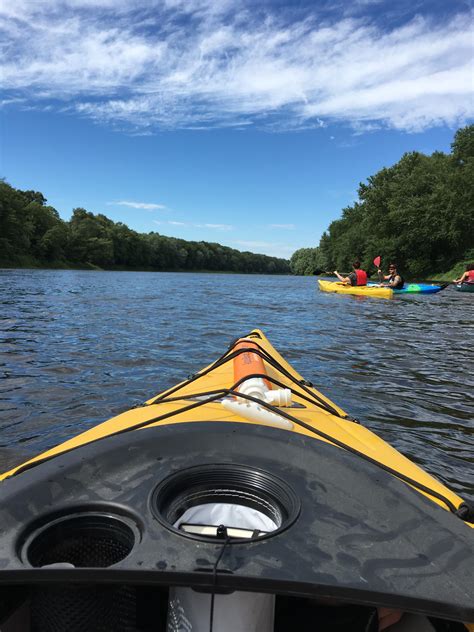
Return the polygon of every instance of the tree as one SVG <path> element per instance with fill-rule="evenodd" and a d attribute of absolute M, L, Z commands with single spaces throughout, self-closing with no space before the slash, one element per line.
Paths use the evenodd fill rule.
<path fill-rule="evenodd" d="M 41 258 L 50 261 L 64 260 L 66 246 L 68 241 L 68 227 L 63 221 L 53 226 L 46 231 L 38 243 L 38 251 Z"/>
<path fill-rule="evenodd" d="M 474 223 L 474 125 L 458 130 L 453 141 L 451 156 L 435 151 L 430 157 L 418 152 L 410 152 L 403 155 L 397 163 L 370 176 L 359 187 L 359 200 L 352 206 L 343 209 L 341 218 L 332 222 L 320 241 L 319 248 L 325 259 L 326 269 L 340 268 L 347 269 L 355 257 L 359 258 L 366 269 L 370 269 L 373 258 L 382 254 L 384 261 L 394 259 L 405 274 L 412 277 L 418 277 L 447 270 L 474 246 L 473 232 L 469 229 Z"/>
<path fill-rule="evenodd" d="M 303 248 L 296 251 L 292 256 L 290 262 L 290 268 L 293 274 L 300 275 L 311 275 L 323 272 L 324 271 L 323 258 L 320 248 Z"/>
<path fill-rule="evenodd" d="M 0 180 L 0 261 L 5 263 L 16 262 L 21 254 L 28 254 L 30 243 L 30 238 L 32 234 L 33 228 L 26 218 L 23 211 L 27 202 L 21 192 L 15 189 L 3 180 Z"/>
<path fill-rule="evenodd" d="M 28 256 L 27 263 L 69 262 L 80 265 L 89 264 L 108 268 L 118 266 L 122 268 L 165 270 L 199 269 L 273 273 L 289 273 L 289 264 L 287 260 L 250 253 L 243 253 L 215 243 L 202 242 L 189 242 L 152 232 L 146 235 L 135 232 L 122 223 L 116 223 L 102 214 L 95 215 L 83 208 L 75 208 L 69 222 L 64 222 L 54 208 L 46 205 L 46 199 L 41 192 L 16 190 L 4 181 L 0 181 L 0 261 L 7 265 L 22 265 L 23 257 Z"/>
<path fill-rule="evenodd" d="M 464 163 L 470 159 L 474 159 L 474 123 L 461 129 L 456 132 L 453 142 L 451 146 L 454 159 L 459 162 Z"/>
<path fill-rule="evenodd" d="M 113 242 L 109 234 L 109 229 L 113 227 L 113 222 L 101 214 L 96 216 L 82 208 L 75 208 L 70 223 L 70 237 L 68 245 L 68 257 L 74 261 L 85 263 L 89 263 L 99 266 L 106 266 L 114 263 L 114 253 Z"/>

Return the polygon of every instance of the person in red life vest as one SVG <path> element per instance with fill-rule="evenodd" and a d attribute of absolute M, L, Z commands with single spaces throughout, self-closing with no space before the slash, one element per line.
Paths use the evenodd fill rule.
<path fill-rule="evenodd" d="M 355 286 L 365 286 L 367 283 L 367 273 L 360 268 L 360 261 L 357 260 L 352 264 L 353 270 L 346 278 L 339 274 L 337 270 L 333 272 L 338 278 L 341 282 Z"/>
<path fill-rule="evenodd" d="M 402 289 L 404 285 L 404 280 L 402 276 L 398 273 L 396 264 L 393 262 L 389 264 L 388 271 L 388 275 L 383 275 L 381 269 L 378 269 L 378 274 L 380 281 L 380 286 L 385 286 L 389 287 L 393 289 Z M 384 283 L 383 281 L 388 281 L 388 283 Z"/>
<path fill-rule="evenodd" d="M 458 284 L 465 283 L 474 284 L 474 264 L 470 264 L 466 266 L 466 269 L 462 276 L 458 279 L 453 280 L 454 283 Z"/>

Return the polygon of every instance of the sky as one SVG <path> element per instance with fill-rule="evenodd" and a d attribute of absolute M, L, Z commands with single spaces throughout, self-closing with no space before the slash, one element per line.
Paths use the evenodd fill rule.
<path fill-rule="evenodd" d="M 238 249 L 287 258 L 298 248 L 316 246 L 330 222 L 340 217 L 343 208 L 356 202 L 358 185 L 381 168 L 396 163 L 405 151 L 448 152 L 456 130 L 473 121 L 473 6 L 469 0 L 319 0 L 286 2 L 273 0 L 6 0 L 0 3 L 1 79 L 0 112 L 0 176 L 16 188 L 40 190 L 65 220 L 77 206 L 103 214 L 140 232 L 154 232 L 190 240 L 217 242 Z"/>

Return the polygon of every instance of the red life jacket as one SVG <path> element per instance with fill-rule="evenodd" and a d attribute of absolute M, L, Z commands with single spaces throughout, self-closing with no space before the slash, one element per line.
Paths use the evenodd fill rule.
<path fill-rule="evenodd" d="M 356 269 L 355 272 L 357 279 L 356 285 L 359 286 L 363 286 L 367 284 L 367 274 L 364 270 L 358 269 Z"/>
<path fill-rule="evenodd" d="M 468 273 L 467 282 L 470 283 L 474 283 L 474 270 L 469 270 Z"/>

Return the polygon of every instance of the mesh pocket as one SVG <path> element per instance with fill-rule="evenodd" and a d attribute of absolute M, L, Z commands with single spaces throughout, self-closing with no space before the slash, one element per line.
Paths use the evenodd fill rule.
<path fill-rule="evenodd" d="M 32 535 L 26 545 L 26 556 L 30 564 L 35 567 L 40 567 L 51 564 L 62 563 L 68 563 L 78 567 L 101 568 L 113 565 L 124 559 L 131 551 L 135 542 L 135 534 L 131 527 L 122 520 L 110 515 L 86 513 L 66 516 L 50 523 Z"/>

